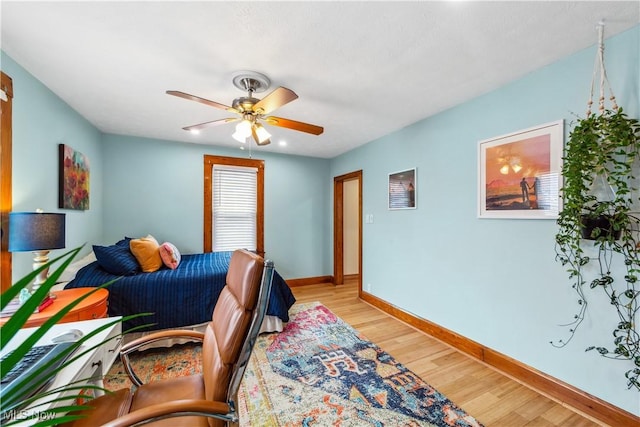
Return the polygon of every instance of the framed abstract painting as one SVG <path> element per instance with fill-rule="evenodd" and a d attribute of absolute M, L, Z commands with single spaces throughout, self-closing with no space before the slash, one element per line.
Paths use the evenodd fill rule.
<path fill-rule="evenodd" d="M 564 121 L 560 120 L 489 139 L 479 142 L 478 157 L 479 166 L 478 189 L 478 218 L 547 219 L 556 219 L 561 208 L 560 190 L 564 133 Z"/>
<path fill-rule="evenodd" d="M 80 152 L 65 144 L 59 144 L 59 208 L 63 209 L 82 210 L 88 210 L 90 199 L 90 167 L 88 158 Z"/>

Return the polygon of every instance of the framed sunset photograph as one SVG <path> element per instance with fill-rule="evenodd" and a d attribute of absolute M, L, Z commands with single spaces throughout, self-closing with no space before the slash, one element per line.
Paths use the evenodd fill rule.
<path fill-rule="evenodd" d="M 561 169 L 564 134 L 564 121 L 560 120 L 479 142 L 478 157 L 479 184 L 478 191 L 478 218 L 549 219 L 557 219 L 561 206 L 559 192 L 561 185 Z"/>

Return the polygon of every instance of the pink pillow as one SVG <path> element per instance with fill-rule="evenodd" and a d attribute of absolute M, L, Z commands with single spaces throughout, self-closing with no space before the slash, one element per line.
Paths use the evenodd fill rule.
<path fill-rule="evenodd" d="M 161 258 L 164 265 L 171 269 L 176 269 L 179 264 L 181 259 L 181 255 L 176 246 L 168 242 L 164 242 L 159 248 Z"/>

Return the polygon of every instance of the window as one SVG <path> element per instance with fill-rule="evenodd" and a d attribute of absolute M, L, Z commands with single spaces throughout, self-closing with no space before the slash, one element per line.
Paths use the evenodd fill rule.
<path fill-rule="evenodd" d="M 227 251 L 241 248 L 256 250 L 257 199 L 256 195 L 257 181 L 257 168 L 226 165 L 213 165 L 213 251 Z"/>
<path fill-rule="evenodd" d="M 263 238 L 264 220 L 263 208 L 264 180 L 264 161 L 258 160 L 204 155 L 204 252 L 232 250 L 239 248 L 254 250 L 264 256 Z"/>

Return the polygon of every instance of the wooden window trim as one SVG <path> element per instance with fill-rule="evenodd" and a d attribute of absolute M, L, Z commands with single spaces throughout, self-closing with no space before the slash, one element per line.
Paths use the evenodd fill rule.
<path fill-rule="evenodd" d="M 203 252 L 212 252 L 213 212 L 212 190 L 213 182 L 213 165 L 225 165 L 251 167 L 258 169 L 257 180 L 257 197 L 256 252 L 262 256 L 265 256 L 264 245 L 264 160 L 236 158 L 232 157 L 208 155 L 204 155 L 204 188 L 203 198 L 204 202 Z"/>

